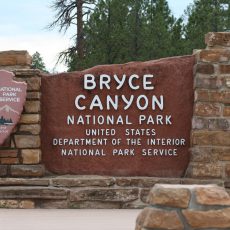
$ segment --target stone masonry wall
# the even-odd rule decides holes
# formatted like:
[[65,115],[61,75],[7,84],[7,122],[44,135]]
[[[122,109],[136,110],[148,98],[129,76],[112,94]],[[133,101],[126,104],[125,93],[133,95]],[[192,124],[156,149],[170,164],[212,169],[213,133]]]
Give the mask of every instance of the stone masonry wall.
[[35,177],[44,175],[44,167],[40,164],[41,160],[41,152],[40,147],[41,143],[40,136],[40,108],[41,110],[40,100],[41,74],[39,70],[35,70],[29,69],[31,64],[31,58],[27,51],[8,51],[4,52],[0,52],[0,68],[3,69],[14,72],[16,81],[23,81],[27,82],[27,97],[22,116],[18,124],[11,135],[0,148],[0,177]]
[[172,184],[216,184],[230,188],[230,104],[229,96],[230,84],[230,33],[211,33],[207,35],[206,41],[208,46],[206,50],[202,50],[196,53],[197,59],[197,64],[194,68],[195,72],[195,103],[193,120],[191,159],[185,178],[164,178],[142,177],[109,177],[66,175],[60,176],[47,174],[44,167],[41,163],[42,154],[40,148],[40,112],[41,108],[40,101],[41,74],[39,70],[30,70],[31,58],[26,51],[18,51],[0,52],[0,68],[15,72],[15,79],[19,81],[26,81],[28,85],[27,98],[21,120],[10,137],[0,148],[0,208],[123,208],[141,208],[146,206],[147,196],[151,188],[157,183]]
[[211,185],[204,186],[192,185],[160,185],[158,184],[153,187],[148,197],[149,206],[142,211],[138,217],[136,223],[136,230],[152,230],[167,229],[176,230],[215,229],[230,229],[230,197],[224,188]]
[[198,180],[194,179],[166,178],[140,177],[114,177],[92,176],[75,176],[67,175],[65,176],[48,176],[40,178],[0,178],[0,208],[36,208],[87,209],[137,209],[145,207],[147,204],[147,197],[152,187],[156,184],[209,184],[211,183],[223,186],[222,180]]
[[195,99],[194,114],[192,124],[192,129],[191,140],[192,144],[190,165],[187,171],[187,177],[198,178],[222,178],[225,182],[225,186],[229,188],[230,186],[230,105],[230,33],[207,33],[205,40],[207,45],[207,49],[196,52],[197,60],[197,64],[195,67],[195,79],[194,83]]

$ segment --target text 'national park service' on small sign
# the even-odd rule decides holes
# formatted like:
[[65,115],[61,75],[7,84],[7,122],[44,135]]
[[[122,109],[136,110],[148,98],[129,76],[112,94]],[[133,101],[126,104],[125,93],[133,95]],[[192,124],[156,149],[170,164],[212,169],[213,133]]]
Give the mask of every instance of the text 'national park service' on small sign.
[[0,145],[2,145],[7,138],[11,133],[14,128],[18,122],[20,118],[26,98],[27,83],[23,82],[17,82],[13,80],[14,75],[12,72],[8,72],[3,70],[0,70]]

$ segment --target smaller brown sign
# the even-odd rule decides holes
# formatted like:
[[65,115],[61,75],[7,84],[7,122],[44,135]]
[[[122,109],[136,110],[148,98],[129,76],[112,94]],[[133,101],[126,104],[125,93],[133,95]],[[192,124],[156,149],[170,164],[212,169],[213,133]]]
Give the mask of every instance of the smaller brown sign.
[[27,84],[24,82],[17,82],[13,80],[14,75],[12,72],[8,72],[3,70],[0,70],[0,145],[2,145],[6,139],[11,133],[13,129],[19,121],[21,113],[22,113],[24,104],[26,99],[26,94]]

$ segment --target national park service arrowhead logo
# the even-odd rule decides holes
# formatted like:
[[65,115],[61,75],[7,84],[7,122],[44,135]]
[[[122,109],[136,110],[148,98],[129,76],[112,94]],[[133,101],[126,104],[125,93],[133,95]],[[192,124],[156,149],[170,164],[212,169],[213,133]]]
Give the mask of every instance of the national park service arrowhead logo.
[[13,80],[14,75],[12,72],[8,72],[3,70],[0,70],[0,145],[2,145],[6,139],[11,133],[14,128],[18,122],[20,118],[26,98],[26,94],[27,84],[23,82],[17,82]]

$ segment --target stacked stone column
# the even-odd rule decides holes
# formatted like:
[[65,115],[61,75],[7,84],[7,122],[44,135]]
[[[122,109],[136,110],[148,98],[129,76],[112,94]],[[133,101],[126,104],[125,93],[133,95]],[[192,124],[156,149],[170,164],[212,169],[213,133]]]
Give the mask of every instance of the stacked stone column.
[[190,164],[187,173],[187,177],[198,178],[219,178],[224,179],[226,187],[230,187],[229,178],[230,180],[230,33],[208,33],[205,38],[207,46],[206,50],[201,50],[196,53],[197,59],[197,64],[195,68],[194,90],[195,96],[194,112],[192,124],[192,129],[191,140],[192,144]]
[[[41,95],[40,91],[41,85],[41,74],[39,70],[32,70],[27,67],[31,65],[31,59],[29,55],[26,51],[19,51],[15,52],[12,51],[8,52],[0,52],[0,63],[1,69],[9,70],[14,72],[16,81],[23,81],[27,83],[27,96],[22,115],[18,124],[11,135],[0,149],[0,176],[23,177],[35,177],[44,175],[44,168],[41,164],[41,156],[40,123],[40,112],[41,108],[40,101]],[[25,67],[28,69],[21,69]]]

